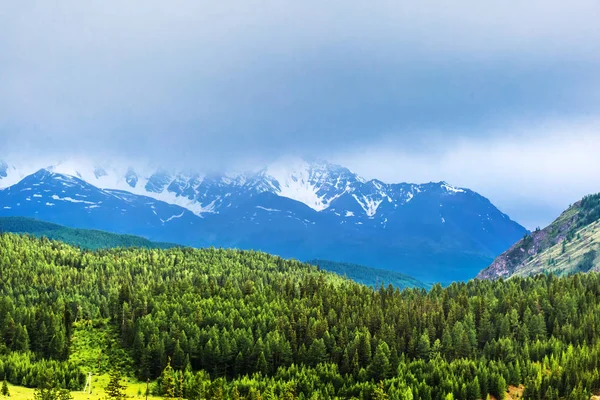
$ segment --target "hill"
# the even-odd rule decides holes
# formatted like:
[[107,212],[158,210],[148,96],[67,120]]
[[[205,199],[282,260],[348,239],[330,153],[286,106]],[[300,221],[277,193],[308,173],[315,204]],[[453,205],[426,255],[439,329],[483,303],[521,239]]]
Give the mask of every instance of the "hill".
[[217,249],[124,249],[80,250],[64,243],[11,234],[0,234],[0,375],[11,383],[29,387],[52,384],[74,390],[82,388],[87,371],[97,374],[119,365],[142,382],[156,378],[151,392],[163,396],[176,381],[175,397],[190,399],[383,399],[387,398],[456,399],[503,398],[508,385],[524,385],[523,399],[553,398],[589,399],[591,390],[600,388],[600,331],[591,328],[597,326],[600,301],[600,273],[561,278],[546,276],[505,281],[475,281],[447,286],[436,285],[429,291],[415,289],[371,288],[297,261],[288,261],[261,252]]
[[[45,237],[52,240],[57,240],[86,249],[92,250],[125,247],[151,248],[166,249],[179,246],[175,244],[156,242],[137,236],[113,233],[102,231],[73,228],[25,217],[0,217],[0,233],[4,232],[28,234],[38,237]],[[396,272],[371,268],[355,264],[333,262],[322,260],[312,260],[307,263],[318,266],[324,270],[339,274],[360,283],[372,286],[376,286],[382,283],[389,284],[401,289],[408,288],[428,288],[429,286],[411,277]]]
[[376,288],[380,287],[382,284],[386,286],[389,284],[397,288],[403,289],[408,288],[421,288],[428,289],[432,285],[428,285],[414,278],[397,272],[372,268],[361,265],[349,263],[336,262],[325,260],[310,260],[306,263],[317,266],[322,269],[331,272],[344,276],[356,282]]
[[507,278],[513,276],[528,276],[543,273],[553,273],[559,275],[600,270],[600,257],[597,257],[600,239],[600,194],[587,196],[564,211],[554,222],[544,229],[537,230],[526,236],[501,255],[488,267],[480,272],[476,278],[487,279]]
[[104,248],[127,247],[156,248],[167,249],[178,245],[168,243],[154,242],[142,237],[123,234],[117,234],[103,231],[71,228],[56,224],[25,217],[0,217],[0,233],[4,232],[28,234],[38,237],[46,237],[52,240],[57,240],[83,248],[94,250]]

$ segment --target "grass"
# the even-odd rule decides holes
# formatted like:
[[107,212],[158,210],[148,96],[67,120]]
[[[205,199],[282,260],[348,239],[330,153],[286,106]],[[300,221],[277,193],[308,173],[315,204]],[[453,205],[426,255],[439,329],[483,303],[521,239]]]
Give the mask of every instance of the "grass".
[[[145,399],[146,383],[130,377],[133,373],[133,362],[130,356],[119,344],[118,334],[110,325],[107,320],[99,320],[93,321],[81,320],[73,324],[73,332],[69,360],[80,366],[85,373],[92,372],[92,394],[81,391],[75,391],[71,392],[74,400],[100,400],[106,397],[105,389],[109,380],[109,372],[113,363],[117,362],[129,377],[124,377],[123,382],[126,386],[126,392],[127,398]],[[34,399],[34,389],[8,384],[10,395],[8,399],[0,395],[0,400],[13,400]],[[162,398],[149,395],[147,399],[157,400]],[[154,382],[150,382],[150,391]]]
[[[107,373],[99,376],[93,377],[91,394],[80,391],[72,391],[73,400],[100,400],[105,398],[106,394],[103,388],[107,385],[109,377]],[[146,383],[131,378],[127,378],[122,381],[127,385],[126,392],[127,398],[136,399],[145,399]],[[5,397],[0,395],[0,399],[5,400],[30,400],[34,399],[34,389],[8,384],[10,397]],[[163,398],[149,395],[148,400],[160,400]],[[142,394],[138,398],[138,391]],[[150,391],[153,383],[151,381],[150,386]]]
[[130,376],[133,375],[133,361],[128,353],[122,347],[119,342],[118,332],[110,325],[108,320],[98,320],[94,321],[86,320],[81,320],[73,324],[73,332],[71,340],[71,352],[68,359],[75,364],[81,366],[85,373],[90,372],[97,375],[101,375],[106,374],[110,371],[114,364],[118,364],[123,373]]

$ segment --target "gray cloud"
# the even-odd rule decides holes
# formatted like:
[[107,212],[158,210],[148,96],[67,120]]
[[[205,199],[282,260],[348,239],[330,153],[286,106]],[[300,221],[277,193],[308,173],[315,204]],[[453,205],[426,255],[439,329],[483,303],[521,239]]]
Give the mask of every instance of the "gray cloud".
[[[497,1],[481,2],[467,0],[445,5],[439,2],[356,1],[300,2],[260,1],[231,2],[171,1],[118,2],[119,1],[5,2],[0,8],[0,145],[4,152],[53,153],[91,153],[153,159],[157,162],[220,168],[239,162],[260,163],[287,154],[343,159],[359,167],[374,159],[364,156],[364,149],[396,149],[396,154],[417,154],[410,160],[417,163],[457,151],[467,140],[473,153],[484,151],[476,143],[513,144],[524,128],[550,121],[562,124],[589,119],[600,112],[600,30],[596,27],[599,7],[596,1],[531,1],[524,4]],[[534,146],[546,142],[550,130],[538,129],[528,134]],[[443,179],[469,182],[473,171],[468,167]],[[519,164],[518,155],[504,154],[504,164]],[[415,163],[411,170],[427,169]],[[381,173],[395,179],[401,175]],[[479,152],[464,157],[478,158]],[[418,180],[418,174],[405,180]],[[506,171],[503,164],[493,166]]]

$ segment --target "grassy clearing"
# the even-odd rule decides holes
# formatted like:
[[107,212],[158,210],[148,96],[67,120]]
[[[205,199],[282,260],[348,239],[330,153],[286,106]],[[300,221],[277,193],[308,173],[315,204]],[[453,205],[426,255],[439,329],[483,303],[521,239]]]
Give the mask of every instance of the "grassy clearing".
[[[106,396],[104,389],[108,382],[109,376],[106,374],[93,378],[92,387],[92,394],[86,393],[82,391],[75,391],[71,392],[74,400],[100,400],[105,398]],[[126,393],[128,398],[135,399],[145,400],[146,383],[137,381],[128,377],[122,382],[127,384]],[[10,397],[5,397],[0,395],[1,400],[34,400],[34,389],[8,384],[10,395]],[[148,400],[161,400],[162,398],[149,395]],[[150,390],[152,389],[152,381],[150,384]]]
[[96,375],[100,375],[107,374],[116,363],[119,366],[125,375],[133,375],[133,362],[129,354],[120,346],[118,334],[109,324],[108,320],[102,320],[94,321],[85,320],[74,323],[73,328],[74,329],[71,340],[71,352],[68,360],[80,366],[85,373],[90,372]]
[[[100,400],[106,397],[105,389],[109,380],[108,374],[114,363],[118,364],[126,375],[133,376],[132,360],[128,353],[120,346],[117,333],[109,324],[107,320],[90,321],[84,320],[74,323],[69,361],[78,364],[85,373],[92,372],[92,394],[81,391],[75,391],[71,392],[74,400]],[[126,386],[127,398],[145,400],[146,384],[135,379],[124,377],[123,382]],[[0,400],[34,400],[34,389],[8,384],[10,397],[6,398],[0,395]],[[162,398],[149,395],[148,400],[158,400]],[[150,382],[149,387],[151,391],[154,382]]]

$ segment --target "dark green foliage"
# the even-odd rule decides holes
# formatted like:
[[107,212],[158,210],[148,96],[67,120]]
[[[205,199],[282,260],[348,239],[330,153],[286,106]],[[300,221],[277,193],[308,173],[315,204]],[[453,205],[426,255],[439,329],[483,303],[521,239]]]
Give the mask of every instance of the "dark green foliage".
[[587,225],[600,219],[600,193],[596,194],[590,195],[584,197],[581,201],[580,206],[580,212],[577,224],[579,227]]
[[[594,222],[600,219],[600,193],[596,194],[588,195],[581,200],[577,208],[578,212],[576,220],[567,233],[566,238],[567,242],[573,241],[576,237],[576,231],[581,228]],[[576,238],[580,240],[580,237]]]
[[6,380],[3,380],[2,386],[0,392],[3,396],[10,396],[9,390],[8,387]]
[[388,285],[390,284],[396,288],[404,289],[405,288],[428,288],[431,286],[414,278],[397,272],[368,267],[361,265],[348,263],[336,262],[324,260],[309,260],[307,263],[318,267],[324,270],[342,275],[359,283],[378,288],[382,285]]
[[154,242],[139,236],[112,233],[103,231],[71,228],[60,225],[24,217],[0,217],[0,232],[29,234],[38,237],[46,237],[52,240],[57,240],[87,249],[93,250],[105,248],[126,247],[155,248],[167,249],[178,246],[174,244],[158,242]]
[[597,255],[595,250],[590,250],[584,254],[583,258],[577,265],[575,269],[576,272],[587,272],[594,267],[594,261]]
[[115,332],[113,345],[126,349],[133,356],[135,372],[140,378],[158,378],[155,392],[170,398],[181,397],[192,400],[209,398],[372,399],[465,399],[484,398],[489,394],[501,399],[508,384],[526,384],[525,399],[579,398],[600,387],[600,274],[591,274],[557,278],[552,275],[496,281],[476,281],[422,289],[371,288],[296,261],[288,261],[259,252],[213,249],[124,249],[83,251],[61,243],[12,235],[0,235],[0,376],[17,385],[40,386],[50,370],[57,387],[80,388],[84,380],[80,368],[66,361],[74,328],[83,322],[100,327],[106,320]]

